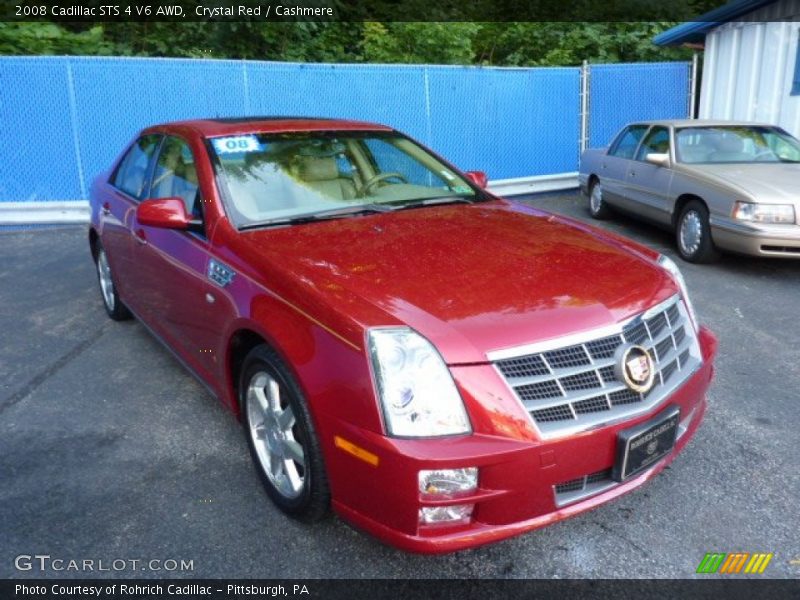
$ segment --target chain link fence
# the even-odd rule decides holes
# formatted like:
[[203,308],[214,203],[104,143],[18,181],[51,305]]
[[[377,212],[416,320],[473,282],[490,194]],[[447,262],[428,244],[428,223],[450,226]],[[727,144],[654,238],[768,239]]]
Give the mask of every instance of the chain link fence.
[[588,85],[589,91],[589,110],[588,147],[607,146],[615,134],[626,124],[636,120],[647,120],[685,118],[689,116],[691,63],[646,63],[589,65]]
[[[307,115],[375,121],[401,129],[465,169],[484,169],[492,181],[575,171],[580,157],[581,119],[581,68],[495,68],[407,65],[348,65],[275,63],[247,61],[92,57],[0,57],[0,202],[76,200],[87,198],[92,179],[107,168],[126,143],[143,127],[160,122],[190,118],[253,115]],[[687,116],[690,65],[683,63],[594,65],[589,68],[588,135],[590,145],[605,145],[621,125],[632,120]]]

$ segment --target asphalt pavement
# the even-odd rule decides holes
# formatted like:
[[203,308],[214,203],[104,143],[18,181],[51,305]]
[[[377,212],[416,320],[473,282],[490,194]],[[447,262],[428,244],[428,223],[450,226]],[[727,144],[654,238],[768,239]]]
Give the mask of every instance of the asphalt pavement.
[[[700,317],[720,338],[719,354],[705,422],[683,454],[655,480],[627,496],[577,517],[498,544],[444,556],[411,555],[384,545],[333,517],[309,527],[286,518],[271,504],[255,474],[240,425],[138,322],[113,323],[103,311],[83,226],[0,234],[0,577],[59,577],[394,578],[616,578],[691,578],[706,552],[774,552],[764,576],[794,578],[800,577],[798,518],[800,499],[800,320],[797,315],[800,262],[726,256],[715,265],[698,266],[680,262]],[[621,217],[600,224],[675,257],[672,235]],[[531,198],[529,203],[590,221],[580,195]],[[95,571],[69,570],[69,560],[93,560]],[[21,555],[49,555],[48,570],[27,562]],[[53,559],[64,559],[61,572],[51,568]]]

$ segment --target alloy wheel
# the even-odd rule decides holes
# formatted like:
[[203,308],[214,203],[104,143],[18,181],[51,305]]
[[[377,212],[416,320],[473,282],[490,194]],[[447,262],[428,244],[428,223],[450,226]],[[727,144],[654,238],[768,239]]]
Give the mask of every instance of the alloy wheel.
[[304,448],[295,436],[296,420],[292,406],[288,401],[279,382],[266,371],[258,371],[251,378],[247,390],[247,424],[256,454],[265,474],[278,492],[287,499],[293,499],[299,497],[303,491],[306,481],[307,466]]
[[105,251],[101,249],[98,253],[97,260],[97,268],[102,295],[107,308],[109,312],[113,312],[115,307],[115,301],[114,286],[110,268]]

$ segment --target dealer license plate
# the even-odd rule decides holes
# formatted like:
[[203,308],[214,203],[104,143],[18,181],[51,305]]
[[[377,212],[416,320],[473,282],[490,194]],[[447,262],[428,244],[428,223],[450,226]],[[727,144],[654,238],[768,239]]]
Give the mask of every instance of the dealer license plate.
[[680,413],[678,408],[674,407],[650,420],[618,433],[617,458],[612,474],[613,479],[617,481],[623,481],[650,467],[660,459],[670,453],[673,448],[677,436]]

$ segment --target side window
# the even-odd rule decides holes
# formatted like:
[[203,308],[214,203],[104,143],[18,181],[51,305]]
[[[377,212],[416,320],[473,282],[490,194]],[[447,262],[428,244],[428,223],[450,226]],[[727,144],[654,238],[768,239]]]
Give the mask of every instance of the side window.
[[621,134],[617,138],[609,151],[609,155],[621,158],[632,159],[640,140],[646,131],[648,126],[642,125],[636,125],[628,128]]
[[636,156],[636,160],[643,161],[648,153],[669,153],[670,148],[669,137],[669,130],[664,127],[653,127],[649,133],[645,138]]
[[149,165],[161,137],[157,135],[148,135],[138,139],[129,150],[121,162],[113,178],[113,185],[123,191],[140,200],[145,191],[145,183]]
[[180,197],[184,202],[187,212],[197,218],[202,218],[201,206],[196,167],[194,157],[188,143],[177,137],[169,136],[164,140],[156,165],[151,186],[150,197],[155,198]]

